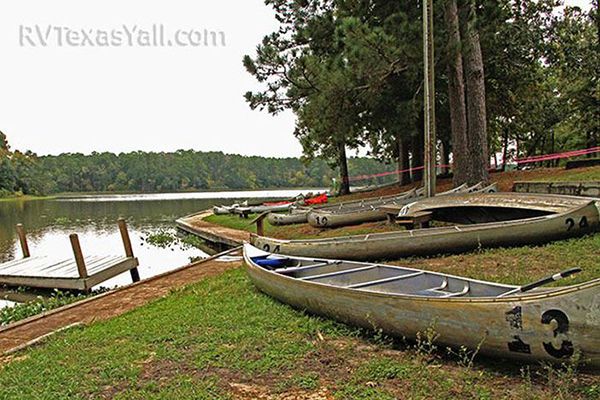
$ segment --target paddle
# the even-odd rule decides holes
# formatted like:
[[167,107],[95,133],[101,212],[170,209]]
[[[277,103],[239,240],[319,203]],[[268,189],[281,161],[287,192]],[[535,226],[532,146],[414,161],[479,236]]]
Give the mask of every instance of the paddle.
[[581,268],[573,268],[540,280],[530,284],[526,285],[520,287],[500,295],[497,297],[504,297],[518,293],[524,293],[532,290],[539,287],[552,283],[576,274],[583,271]]

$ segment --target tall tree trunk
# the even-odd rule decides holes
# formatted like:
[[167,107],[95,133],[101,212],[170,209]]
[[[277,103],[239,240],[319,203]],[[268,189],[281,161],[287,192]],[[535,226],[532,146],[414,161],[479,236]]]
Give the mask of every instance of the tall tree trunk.
[[461,22],[466,32],[462,35],[464,39],[463,57],[466,81],[467,131],[468,147],[470,154],[470,163],[469,174],[467,184],[475,184],[482,181],[487,183],[489,179],[489,156],[487,130],[486,98],[484,68],[482,52],[477,28],[473,22],[475,15],[473,0],[468,0],[464,6],[465,10],[460,14],[466,18]]
[[424,165],[424,116],[421,112],[421,116],[418,120],[419,125],[418,126],[417,135],[412,137],[412,163],[411,168],[419,168],[421,169],[413,170],[412,177],[413,182],[419,181],[423,181]]
[[441,162],[443,166],[441,169],[441,174],[445,176],[446,176],[450,173],[449,167],[445,167],[450,164],[450,143],[448,139],[444,140],[442,140],[441,155]]
[[503,165],[502,170],[505,171],[507,170],[508,155],[509,139],[509,131],[508,127],[504,127],[503,138]]
[[410,183],[410,172],[409,170],[410,166],[408,142],[399,131],[396,135],[396,139],[398,150],[398,170],[403,172],[399,172],[398,177],[399,184],[402,186]]
[[449,37],[448,48],[448,85],[453,155],[453,163],[454,181],[455,187],[467,182],[469,174],[470,158],[467,146],[467,113],[465,97],[465,89],[461,48],[461,39],[458,10],[456,0],[446,0],[445,17]]
[[345,144],[346,143],[342,142],[338,144],[338,151],[340,174],[340,186],[339,195],[345,195],[350,194],[350,189],[348,168],[346,150]]

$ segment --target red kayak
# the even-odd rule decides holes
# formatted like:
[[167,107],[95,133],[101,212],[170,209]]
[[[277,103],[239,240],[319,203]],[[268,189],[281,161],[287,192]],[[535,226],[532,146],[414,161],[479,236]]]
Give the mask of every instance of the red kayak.
[[305,199],[304,204],[307,206],[325,204],[328,202],[328,198],[327,194],[322,194],[309,199]]

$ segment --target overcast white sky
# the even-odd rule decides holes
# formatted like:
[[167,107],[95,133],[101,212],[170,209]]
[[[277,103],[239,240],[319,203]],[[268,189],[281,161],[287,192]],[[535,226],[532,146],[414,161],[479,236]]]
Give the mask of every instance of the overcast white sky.
[[[263,0],[93,0],[31,0],[9,1],[0,2],[0,130],[7,134],[13,148],[47,154],[70,152],[112,151],[116,152],[137,150],[170,151],[179,149],[214,150],[248,155],[285,156],[300,156],[301,148],[293,136],[294,116],[288,113],[275,117],[249,109],[242,96],[244,92],[256,87],[254,80],[244,69],[241,62],[243,55],[252,52],[265,34],[273,31],[276,25],[271,9],[265,6]],[[123,26],[151,29],[153,24],[163,24],[167,30],[166,39],[172,39],[170,31],[196,29],[202,33],[205,29],[225,32],[226,46],[210,47],[96,47],[71,47],[58,45],[58,36],[50,36],[51,45],[44,48],[35,33],[35,24],[44,30],[50,27],[109,30]],[[20,26],[33,29],[32,33],[20,44]],[[567,0],[567,2],[589,8],[590,0]],[[125,32],[120,43],[129,41]],[[75,42],[86,40],[80,36]]]

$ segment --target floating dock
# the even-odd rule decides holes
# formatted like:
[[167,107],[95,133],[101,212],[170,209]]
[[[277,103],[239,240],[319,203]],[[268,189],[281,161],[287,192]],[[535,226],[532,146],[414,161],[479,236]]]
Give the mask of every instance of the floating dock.
[[131,272],[132,279],[135,283],[140,280],[137,268],[139,264],[138,259],[134,257],[132,248],[125,221],[120,218],[119,226],[125,250],[125,256],[108,255],[104,256],[83,256],[77,234],[69,235],[74,255],[73,259],[63,260],[58,260],[45,256],[31,256],[22,224],[17,226],[17,232],[24,258],[0,264],[0,284],[19,287],[89,291],[95,286],[109,279],[127,271]]

